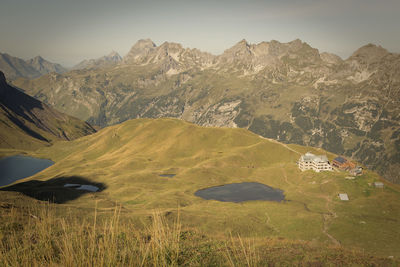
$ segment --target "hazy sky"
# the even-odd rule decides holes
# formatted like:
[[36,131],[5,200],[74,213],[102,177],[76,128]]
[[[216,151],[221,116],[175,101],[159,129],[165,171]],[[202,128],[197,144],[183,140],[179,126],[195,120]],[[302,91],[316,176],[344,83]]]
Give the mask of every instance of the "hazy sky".
[[165,41],[182,43],[184,47],[198,48],[218,55],[244,38],[251,43],[274,40],[286,42],[299,38],[322,51],[332,52],[346,58],[359,47],[368,43],[378,44],[392,52],[400,52],[400,0],[328,0],[324,1],[308,0],[250,0],[246,1],[230,0],[149,0],[143,1],[129,0],[0,0],[0,51],[26,59],[39,55],[51,61],[71,66],[84,59],[100,57],[114,50],[124,56],[138,39],[151,38],[158,46]]

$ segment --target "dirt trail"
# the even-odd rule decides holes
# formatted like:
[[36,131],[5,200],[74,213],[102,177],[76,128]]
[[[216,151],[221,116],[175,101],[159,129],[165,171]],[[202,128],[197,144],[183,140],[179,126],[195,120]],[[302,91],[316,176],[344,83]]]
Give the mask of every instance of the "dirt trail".
[[289,150],[296,153],[297,154],[302,155],[301,153],[291,148],[285,144],[280,142],[273,139],[267,138],[260,135],[259,136],[260,138],[265,139],[271,142],[279,144],[283,146]]
[[267,220],[266,222],[270,227],[272,229],[276,232],[280,232],[279,229],[276,228],[271,222],[271,220],[269,215],[266,211],[265,213]]
[[[327,213],[323,213],[322,216],[323,222],[322,233],[328,237],[335,245],[340,246],[340,242],[327,232],[329,225],[331,220],[336,218],[338,217],[334,210],[331,208],[332,200],[330,197],[322,194],[316,196],[322,198],[326,201],[325,203],[325,207],[327,211]],[[285,182],[291,186],[294,186],[298,192],[304,195],[311,197],[317,197],[314,195],[308,194],[302,191],[298,186],[292,183],[288,180],[286,172],[282,163],[282,171]],[[325,184],[331,181],[325,180],[320,184]],[[307,207],[305,203],[305,207]]]
[[339,246],[341,245],[340,242],[327,232],[329,225],[331,220],[336,218],[338,217],[337,215],[331,207],[330,209],[330,203],[331,205],[332,201],[328,196],[324,196],[324,197],[326,200],[326,204],[325,206],[329,213],[327,214],[323,214],[323,222],[324,222],[322,231],[335,245]]

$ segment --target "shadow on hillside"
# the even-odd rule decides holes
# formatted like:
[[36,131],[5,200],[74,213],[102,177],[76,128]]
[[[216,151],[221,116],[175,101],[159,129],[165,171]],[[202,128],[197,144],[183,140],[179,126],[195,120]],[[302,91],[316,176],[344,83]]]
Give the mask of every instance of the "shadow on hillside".
[[90,181],[83,177],[77,176],[65,176],[63,177],[56,177],[46,181],[42,181],[34,180],[11,185],[7,187],[1,188],[0,191],[11,191],[23,193],[23,194],[38,200],[47,201],[60,204],[64,203],[68,201],[76,199],[83,195],[89,193],[93,192],[89,190],[79,190],[77,186],[67,187],[63,186],[67,184],[71,185],[76,184],[82,185],[86,185],[90,187],[96,187],[98,188],[97,192],[103,191],[106,187],[103,183],[94,183]]

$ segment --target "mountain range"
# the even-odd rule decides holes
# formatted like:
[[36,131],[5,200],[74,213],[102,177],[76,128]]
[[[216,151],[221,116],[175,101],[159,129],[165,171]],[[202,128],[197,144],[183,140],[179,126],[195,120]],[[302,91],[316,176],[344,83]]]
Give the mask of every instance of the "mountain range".
[[95,59],[84,60],[79,63],[72,68],[73,69],[95,68],[104,67],[118,63],[122,61],[122,58],[117,52],[113,51],[111,53],[105,56]]
[[102,127],[119,123],[132,118],[147,118],[170,117],[180,118],[203,126],[236,127],[246,128],[262,136],[275,139],[281,142],[320,147],[337,154],[342,154],[378,171],[387,179],[393,182],[400,183],[400,54],[391,53],[382,47],[371,44],[361,47],[345,60],[333,54],[323,53],[298,39],[287,43],[275,41],[250,44],[244,39],[217,56],[195,49],[184,48],[180,44],[166,42],[158,46],[149,39],[138,41],[124,58],[103,65],[70,71],[62,74],[50,73],[33,80],[19,79],[13,83],[35,97],[61,111]]
[[40,76],[51,72],[62,73],[68,70],[59,64],[53,63],[46,60],[39,56],[33,58],[28,60],[24,60],[17,57],[12,56],[6,53],[0,53],[0,70],[6,75],[7,79],[12,80],[16,79],[20,77],[31,78],[36,78]]

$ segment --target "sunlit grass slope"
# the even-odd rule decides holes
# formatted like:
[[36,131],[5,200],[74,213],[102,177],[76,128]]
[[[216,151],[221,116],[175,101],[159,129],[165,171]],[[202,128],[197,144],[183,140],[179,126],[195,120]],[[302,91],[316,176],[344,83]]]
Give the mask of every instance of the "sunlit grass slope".
[[[104,183],[107,188],[102,192],[86,195],[68,204],[83,207],[93,207],[96,200],[100,208],[108,208],[116,203],[122,205],[133,217],[143,221],[156,209],[172,218],[176,217],[176,209],[180,206],[180,220],[185,227],[193,228],[217,237],[223,237],[233,233],[248,237],[281,237],[294,240],[302,240],[362,249],[375,254],[385,256],[399,256],[400,238],[399,222],[400,214],[400,197],[399,188],[389,184],[383,189],[376,189],[369,185],[380,178],[370,170],[354,180],[345,179],[347,174],[339,172],[315,173],[311,171],[301,172],[296,165],[299,155],[297,146],[287,146],[264,139],[244,129],[204,128],[177,119],[137,119],[103,129],[97,133],[71,142],[59,142],[51,147],[41,149],[36,155],[56,160],[56,164],[30,179],[45,180],[60,176],[81,176],[91,181]],[[202,199],[194,195],[197,189],[236,182],[259,182],[284,190],[287,202],[252,201],[243,203],[228,203]],[[337,198],[337,193],[348,193],[350,201],[342,202]],[[160,177],[159,174],[176,174],[174,178]]]

